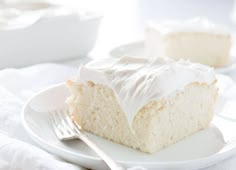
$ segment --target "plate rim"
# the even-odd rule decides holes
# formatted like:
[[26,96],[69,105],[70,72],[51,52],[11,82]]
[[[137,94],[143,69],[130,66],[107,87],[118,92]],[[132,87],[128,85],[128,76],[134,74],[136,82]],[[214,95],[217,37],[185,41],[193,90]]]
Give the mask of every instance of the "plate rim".
[[[27,123],[25,119],[25,115],[27,114],[26,109],[31,101],[38,97],[40,95],[55,88],[61,88],[66,85],[64,84],[66,83],[59,83],[47,87],[30,97],[25,103],[21,111],[21,122],[26,132],[32,140],[42,148],[47,151],[55,155],[58,155],[62,157],[61,154],[70,154],[77,157],[79,156],[84,159],[89,159],[89,161],[92,161],[103,162],[101,158],[72,152],[62,148],[58,147],[47,142],[36,134],[34,132]],[[176,166],[196,164],[203,162],[209,162],[213,160],[215,161],[219,160],[222,161],[228,158],[234,154],[236,154],[236,144],[234,147],[226,151],[222,152],[218,152],[211,155],[200,158],[188,160],[174,161],[162,161],[158,162],[154,161],[150,162],[142,162],[128,161],[120,160],[116,159],[117,162],[128,165],[129,164],[140,166],[141,165],[146,166],[144,165],[155,166],[174,167]],[[60,154],[61,155],[54,153],[54,152],[54,151],[58,153],[59,150]],[[214,165],[212,162],[210,165]],[[65,159],[64,155],[63,158]]]
[[[47,87],[30,97],[25,103],[21,111],[21,121],[24,128],[27,133],[31,138],[35,142],[41,146],[41,143],[42,143],[45,145],[50,146],[52,148],[56,149],[60,151],[63,151],[67,153],[67,152],[74,155],[78,155],[66,150],[52,145],[41,138],[36,134],[33,131],[27,123],[27,121],[25,121],[26,109],[31,101],[35,99],[38,96],[45,92],[53,89],[56,88],[60,87],[65,86],[65,83],[59,83]],[[92,156],[87,156],[81,155],[83,157],[96,160],[100,160],[102,159],[91,157]],[[44,146],[43,148],[47,150]],[[40,143],[38,141],[42,142]]]

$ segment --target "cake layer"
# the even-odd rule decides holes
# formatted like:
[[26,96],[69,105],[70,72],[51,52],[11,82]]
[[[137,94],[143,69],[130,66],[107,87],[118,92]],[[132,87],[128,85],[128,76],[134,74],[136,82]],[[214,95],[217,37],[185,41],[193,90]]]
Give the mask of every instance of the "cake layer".
[[111,140],[145,152],[153,153],[165,147],[177,142],[187,136],[207,127],[211,121],[214,111],[214,107],[217,95],[217,89],[214,81],[210,84],[194,82],[187,85],[182,90],[165,97],[150,101],[139,110],[135,116],[131,126],[128,121],[126,114],[119,103],[112,89],[106,85],[96,84],[90,81],[81,83],[68,80],[67,85],[71,92],[71,96],[68,98],[67,102],[69,106],[70,113],[74,115],[79,123],[84,129],[93,133]]
[[183,90],[186,85],[194,82],[212,84],[215,80],[214,70],[209,67],[184,61],[174,62],[168,59],[157,58],[150,60],[143,58],[127,57],[123,57],[119,59],[106,59],[94,61],[80,68],[78,82],[83,83],[89,81],[91,81],[97,84],[105,85],[113,90],[118,102],[125,114],[130,124],[131,124],[137,112],[146,104],[152,100],[158,100]]
[[218,67],[223,66],[227,64],[229,60],[231,44],[232,44],[230,32],[225,28],[221,26],[212,23],[205,19],[198,18],[198,19],[180,22],[172,21],[162,24],[155,24],[153,23],[148,26],[146,30],[146,35],[145,44],[147,56],[152,57],[161,57],[166,56],[172,58],[176,60],[181,59],[187,59],[193,62],[204,64],[211,66]]

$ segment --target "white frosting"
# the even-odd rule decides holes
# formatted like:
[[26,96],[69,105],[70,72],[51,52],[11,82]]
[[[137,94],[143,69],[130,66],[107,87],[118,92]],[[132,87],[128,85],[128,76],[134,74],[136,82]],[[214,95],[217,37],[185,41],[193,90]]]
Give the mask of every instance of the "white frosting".
[[193,82],[206,83],[211,84],[215,79],[215,74],[213,69],[206,66],[200,64],[196,64],[185,61],[172,62],[172,60],[159,58],[153,60],[149,60],[144,58],[124,57],[118,59],[113,59],[109,58],[101,60],[96,60],[87,64],[87,65],[80,67],[79,76],[78,81],[82,82],[91,81],[97,84],[103,84],[108,86],[113,89],[119,103],[126,114],[129,122],[131,124],[138,110],[140,109],[151,100],[157,100],[159,99],[175,93],[184,89],[185,86]]
[[229,29],[221,25],[217,25],[209,21],[208,19],[199,17],[190,20],[182,21],[168,21],[162,24],[157,24],[153,22],[150,22],[149,24],[149,28],[155,28],[159,30],[161,34],[169,34],[179,32],[204,32],[218,34],[230,34],[230,33]]
[[65,6],[62,6],[49,3],[45,2],[29,2],[27,3],[0,3],[0,30],[14,29],[23,28],[27,27],[33,24],[42,19],[47,18],[62,16],[75,16],[79,18],[79,19],[83,19],[92,17],[96,14],[91,12],[81,9]]

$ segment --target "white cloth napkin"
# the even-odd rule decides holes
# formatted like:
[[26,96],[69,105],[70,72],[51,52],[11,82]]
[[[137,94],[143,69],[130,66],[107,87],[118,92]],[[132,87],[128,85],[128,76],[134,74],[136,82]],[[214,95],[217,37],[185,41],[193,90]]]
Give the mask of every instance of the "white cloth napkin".
[[[20,69],[7,69],[0,71],[0,170],[82,170],[83,168],[64,161],[55,156],[51,155],[34,144],[24,131],[20,121],[20,111],[25,101],[36,92],[50,85],[57,83],[62,82],[76,74],[77,69],[61,65],[53,64],[42,64]],[[207,170],[236,170],[236,156],[206,169]],[[133,169],[142,169],[140,168],[130,168]]]

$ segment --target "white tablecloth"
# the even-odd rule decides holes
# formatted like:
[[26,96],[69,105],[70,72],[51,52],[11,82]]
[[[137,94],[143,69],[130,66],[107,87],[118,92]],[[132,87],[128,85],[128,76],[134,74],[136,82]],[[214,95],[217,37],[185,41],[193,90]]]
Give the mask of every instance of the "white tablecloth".
[[[84,168],[66,162],[50,154],[36,146],[26,134],[20,122],[20,114],[22,106],[27,99],[35,93],[50,85],[57,83],[62,82],[76,74],[77,69],[75,68],[54,64],[42,64],[20,69],[6,69],[0,71],[0,170],[79,170]],[[236,170],[236,156],[206,169],[207,170]]]

